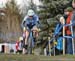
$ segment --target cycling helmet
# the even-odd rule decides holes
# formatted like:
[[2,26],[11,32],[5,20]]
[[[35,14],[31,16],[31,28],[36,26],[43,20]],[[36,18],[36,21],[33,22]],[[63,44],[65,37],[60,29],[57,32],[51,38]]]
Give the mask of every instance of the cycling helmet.
[[27,15],[30,16],[32,16],[36,13],[31,9],[29,10],[28,11]]

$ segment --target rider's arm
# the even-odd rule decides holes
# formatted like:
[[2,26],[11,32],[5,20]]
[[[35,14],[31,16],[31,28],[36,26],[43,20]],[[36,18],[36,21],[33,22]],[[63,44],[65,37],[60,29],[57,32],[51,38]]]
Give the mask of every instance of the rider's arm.
[[22,28],[26,27],[26,22],[27,16],[25,17],[24,18],[21,25]]
[[36,14],[36,19],[37,23],[36,21],[36,25],[38,28],[40,24],[39,19],[39,18]]

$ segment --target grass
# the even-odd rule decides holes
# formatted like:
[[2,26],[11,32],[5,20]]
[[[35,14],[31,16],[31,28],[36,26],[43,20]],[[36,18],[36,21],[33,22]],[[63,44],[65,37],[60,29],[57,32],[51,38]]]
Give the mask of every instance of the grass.
[[72,55],[66,55],[54,56],[47,56],[39,55],[41,56],[32,55],[28,55],[16,54],[0,54],[0,61],[75,61],[75,54],[74,56]]

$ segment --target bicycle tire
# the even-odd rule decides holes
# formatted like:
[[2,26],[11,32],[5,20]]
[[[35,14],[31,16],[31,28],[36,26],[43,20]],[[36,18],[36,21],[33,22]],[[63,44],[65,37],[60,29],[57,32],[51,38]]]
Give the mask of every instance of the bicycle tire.
[[28,42],[28,54],[32,54],[32,38],[29,37]]

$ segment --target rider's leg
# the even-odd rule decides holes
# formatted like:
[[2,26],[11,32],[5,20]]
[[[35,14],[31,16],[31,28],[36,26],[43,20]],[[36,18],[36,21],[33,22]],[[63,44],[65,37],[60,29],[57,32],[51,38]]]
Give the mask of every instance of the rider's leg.
[[36,37],[40,36],[39,35],[39,32],[37,30],[36,32]]
[[27,47],[28,43],[29,31],[27,29],[25,32],[24,44],[23,49],[23,54],[27,53]]
[[27,29],[25,33],[26,34],[25,39],[25,53],[27,53],[28,42],[29,32]]
[[39,34],[37,26],[34,26],[32,29],[35,36],[36,37],[38,37]]
[[29,44],[28,43],[29,31],[27,29],[26,31],[25,35],[26,33],[25,41],[25,45]]
[[25,36],[23,39],[23,49],[22,53],[25,54],[26,50],[25,52]]
[[38,37],[39,34],[38,31],[33,31],[35,39],[37,37]]

